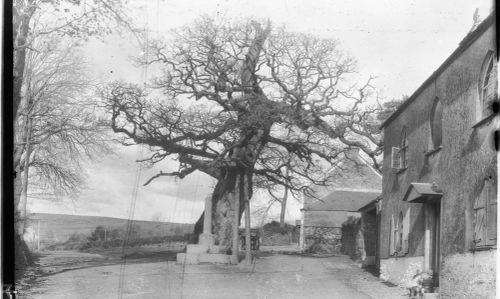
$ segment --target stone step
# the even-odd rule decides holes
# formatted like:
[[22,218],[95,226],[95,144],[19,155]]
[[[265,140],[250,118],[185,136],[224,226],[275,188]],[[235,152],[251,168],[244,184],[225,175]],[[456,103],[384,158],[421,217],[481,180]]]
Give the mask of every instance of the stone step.
[[213,245],[208,248],[208,253],[218,254],[221,253],[219,254],[223,254],[227,253],[224,251],[226,251],[224,247],[223,246]]
[[207,253],[205,254],[201,254],[199,255],[199,259],[200,263],[204,263],[221,264],[231,264],[230,255],[224,254],[215,254]]
[[188,244],[186,249],[186,253],[192,254],[196,254],[207,253],[209,249],[209,247],[208,245],[192,244]]
[[224,264],[230,264],[235,262],[232,260],[230,255],[224,254],[200,253],[178,253],[177,256],[176,263],[179,264],[192,265],[201,263]]
[[215,239],[213,238],[215,238],[213,234],[203,234],[205,233],[199,235],[199,237],[198,244],[203,245],[209,246],[213,246],[215,243],[214,244]]
[[200,258],[199,260],[200,254],[180,253],[178,253],[176,259],[176,264],[180,264],[188,265],[199,264],[200,262]]

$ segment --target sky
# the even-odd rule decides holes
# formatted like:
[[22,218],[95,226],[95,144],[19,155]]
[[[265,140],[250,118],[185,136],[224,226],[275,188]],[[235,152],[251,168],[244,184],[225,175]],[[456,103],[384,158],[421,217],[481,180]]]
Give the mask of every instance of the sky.
[[[471,1],[467,0],[421,0],[417,1],[383,0],[344,1],[330,0],[299,1],[285,0],[189,0],[149,0],[145,1],[133,0],[130,9],[136,23],[147,29],[151,36],[161,37],[170,29],[188,24],[201,15],[226,18],[235,21],[245,18],[254,17],[271,20],[273,24],[284,25],[291,31],[308,33],[340,40],[342,49],[357,59],[359,73],[362,78],[377,77],[373,83],[382,99],[389,100],[412,94],[453,51],[472,26],[474,12],[477,7],[483,20],[492,10],[493,2],[488,0]],[[103,157],[89,165],[87,185],[75,200],[66,199],[58,202],[30,199],[27,206],[31,212],[42,212],[105,216],[149,220],[160,212],[164,221],[192,223],[197,220],[203,208],[204,198],[211,193],[214,183],[207,175],[195,173],[185,179],[161,178],[146,186],[141,186],[149,177],[169,165],[160,165],[151,169],[138,169],[137,159],[144,155],[146,150],[138,147],[117,148],[114,155]],[[141,82],[145,79],[144,69],[137,68],[130,58],[139,56],[141,51],[131,39],[112,37],[105,42],[91,41],[85,48],[85,53],[96,78],[103,82],[118,80]],[[287,218],[291,222],[300,217],[300,202],[291,201],[287,210]],[[257,192],[253,200],[255,207],[261,205],[265,198]],[[134,196],[134,183],[138,173],[140,177],[137,197]],[[277,218],[279,211],[277,205],[270,215]],[[135,197],[135,208],[131,207]]]

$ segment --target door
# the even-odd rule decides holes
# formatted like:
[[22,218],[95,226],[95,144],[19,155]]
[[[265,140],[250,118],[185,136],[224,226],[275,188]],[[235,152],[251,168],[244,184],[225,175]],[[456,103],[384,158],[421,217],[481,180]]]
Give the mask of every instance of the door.
[[429,202],[425,203],[425,230],[424,253],[424,270],[426,271],[430,270],[433,275],[433,284],[435,288],[439,286],[440,243],[440,201],[437,202]]
[[432,211],[432,231],[431,236],[432,234],[431,257],[432,255],[431,262],[431,268],[434,273],[434,287],[439,287],[439,281],[440,259],[440,247],[441,241],[440,243],[441,231],[441,201],[430,204]]
[[439,287],[440,260],[440,232],[441,222],[440,224],[441,218],[441,206],[440,208],[441,201],[437,201],[439,202],[433,204],[434,211],[434,215],[433,238],[433,255],[432,268],[434,272],[434,286]]

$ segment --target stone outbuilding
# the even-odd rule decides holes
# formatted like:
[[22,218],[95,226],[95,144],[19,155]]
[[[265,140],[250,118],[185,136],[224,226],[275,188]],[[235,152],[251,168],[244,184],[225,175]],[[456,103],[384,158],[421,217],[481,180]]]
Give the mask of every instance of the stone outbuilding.
[[494,13],[468,33],[456,49],[443,63],[382,125],[384,136],[383,184],[380,217],[380,278],[406,287],[416,274],[423,271],[433,275],[431,288],[443,298],[495,298],[495,263],[497,240],[497,158],[493,143],[493,131],[498,128],[498,120],[492,109],[492,104],[497,98],[497,68],[495,32],[495,17]]
[[[381,175],[375,170],[359,155],[358,150],[351,150],[346,156],[346,160],[340,165],[332,179],[330,187],[317,188],[318,198],[309,197],[304,199],[301,224],[300,243],[301,250],[308,252],[318,253],[347,254],[356,259],[366,260],[365,244],[363,223],[369,223],[361,221],[362,213],[359,209],[377,199],[380,195]],[[368,241],[373,243],[369,248],[376,247],[376,240],[372,238]],[[370,255],[369,259],[372,264],[375,257]]]

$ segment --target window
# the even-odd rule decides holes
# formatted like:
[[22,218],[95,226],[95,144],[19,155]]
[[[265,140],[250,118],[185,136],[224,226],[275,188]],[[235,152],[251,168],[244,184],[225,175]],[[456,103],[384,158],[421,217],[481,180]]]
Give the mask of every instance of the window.
[[482,191],[474,203],[474,226],[473,241],[476,248],[496,245],[497,225],[497,195],[496,184],[491,177],[484,180]]
[[408,247],[409,225],[410,227],[409,219],[409,215],[410,210],[408,209],[406,213],[400,212],[399,214],[398,221],[396,222],[393,215],[391,215],[390,224],[389,247],[389,255],[395,255],[395,256],[407,254],[408,252]]
[[407,152],[408,145],[407,142],[406,130],[404,128],[403,130],[401,139],[400,150],[400,168],[403,169],[407,168],[408,157]]
[[491,50],[487,55],[481,69],[479,86],[480,100],[480,106],[479,119],[482,119],[491,115],[492,111],[491,107],[492,103],[497,97],[497,65],[494,54]]
[[443,128],[442,123],[443,111],[443,107],[440,100],[436,98],[433,105],[431,112],[430,122],[431,138],[432,149],[436,149],[440,147],[442,143],[442,132]]
[[407,153],[408,145],[407,140],[406,131],[407,130],[403,129],[400,142],[399,147],[392,147],[391,160],[391,168],[398,170],[403,170],[407,168],[408,162],[408,157]]
[[396,227],[397,233],[397,241],[396,250],[398,253],[403,251],[403,241],[404,237],[403,235],[404,219],[403,214],[401,211],[399,214],[398,223]]
[[396,231],[394,217],[395,216],[391,215],[390,224],[389,244],[389,255],[394,255],[396,254],[395,245],[395,238],[397,230]]

